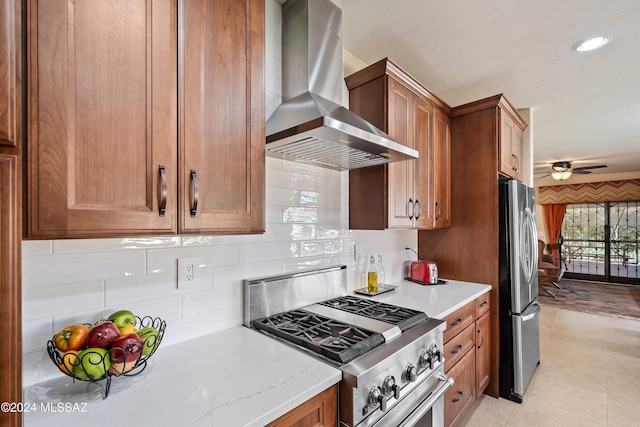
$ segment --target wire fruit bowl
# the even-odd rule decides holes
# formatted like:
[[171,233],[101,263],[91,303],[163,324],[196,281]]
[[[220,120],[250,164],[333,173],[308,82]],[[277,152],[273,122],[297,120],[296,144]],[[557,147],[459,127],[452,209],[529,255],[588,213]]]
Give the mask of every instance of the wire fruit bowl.
[[[60,371],[74,380],[95,382],[106,380],[104,399],[109,395],[112,377],[129,376],[136,376],[145,370],[149,358],[154,354],[163,338],[166,326],[166,322],[159,317],[153,318],[149,316],[140,317],[136,316],[136,328],[139,332],[142,328],[151,327],[157,330],[157,334],[151,334],[145,338],[142,345],[129,344],[124,348],[112,346],[107,349],[85,349],[79,352],[62,352],[55,345],[55,336],[47,342],[47,352],[50,358]],[[84,324],[90,328],[94,325]]]

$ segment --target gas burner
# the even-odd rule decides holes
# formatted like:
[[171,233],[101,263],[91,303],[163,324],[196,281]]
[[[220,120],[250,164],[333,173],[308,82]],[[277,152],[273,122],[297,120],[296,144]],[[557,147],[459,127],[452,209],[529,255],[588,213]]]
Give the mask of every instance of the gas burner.
[[344,296],[321,302],[320,305],[326,306],[373,319],[398,326],[403,331],[407,330],[428,318],[425,313],[410,309],[404,308],[366,299],[350,296]]
[[336,362],[343,364],[348,362],[365,353],[384,342],[384,338],[381,334],[301,310],[294,311],[278,314],[266,318],[255,320],[253,326],[257,329],[263,330],[286,340],[293,342],[318,353]]

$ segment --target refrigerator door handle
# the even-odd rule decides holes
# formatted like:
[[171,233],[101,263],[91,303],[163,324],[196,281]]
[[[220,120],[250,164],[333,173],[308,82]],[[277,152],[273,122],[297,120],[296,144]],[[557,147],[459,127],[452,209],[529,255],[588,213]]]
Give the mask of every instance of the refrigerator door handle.
[[533,312],[529,314],[524,314],[523,312],[522,319],[523,323],[532,319],[540,312],[541,308],[540,304],[536,301],[537,302],[532,303],[530,308],[533,308]]

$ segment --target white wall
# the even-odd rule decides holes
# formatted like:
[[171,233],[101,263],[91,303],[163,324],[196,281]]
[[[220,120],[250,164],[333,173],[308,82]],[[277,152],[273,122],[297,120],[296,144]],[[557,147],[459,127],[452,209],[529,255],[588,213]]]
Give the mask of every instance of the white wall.
[[[23,241],[23,383],[25,387],[61,374],[46,355],[45,346],[54,333],[70,323],[95,321],[101,314],[106,316],[116,309],[130,309],[140,315],[161,316],[168,324],[162,347],[200,336],[240,325],[242,321],[242,279],[274,274],[296,269],[344,264],[350,267],[350,287],[353,288],[353,247],[357,242],[365,252],[382,253],[388,282],[401,280],[401,263],[412,256],[404,250],[407,245],[417,250],[417,231],[348,231],[348,174],[275,159],[266,158],[266,233],[262,235],[238,236],[174,236],[145,238]],[[268,117],[279,103],[281,95],[280,6],[276,0],[267,0],[266,69],[266,108]],[[177,290],[177,258],[200,257],[200,285],[188,290]]]

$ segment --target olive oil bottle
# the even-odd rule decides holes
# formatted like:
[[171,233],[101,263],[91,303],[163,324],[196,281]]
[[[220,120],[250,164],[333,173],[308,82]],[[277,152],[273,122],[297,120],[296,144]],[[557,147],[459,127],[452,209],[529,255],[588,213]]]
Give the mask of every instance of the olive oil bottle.
[[367,272],[367,289],[369,294],[376,294],[378,291],[378,273],[377,273],[375,257],[371,254],[369,265]]

